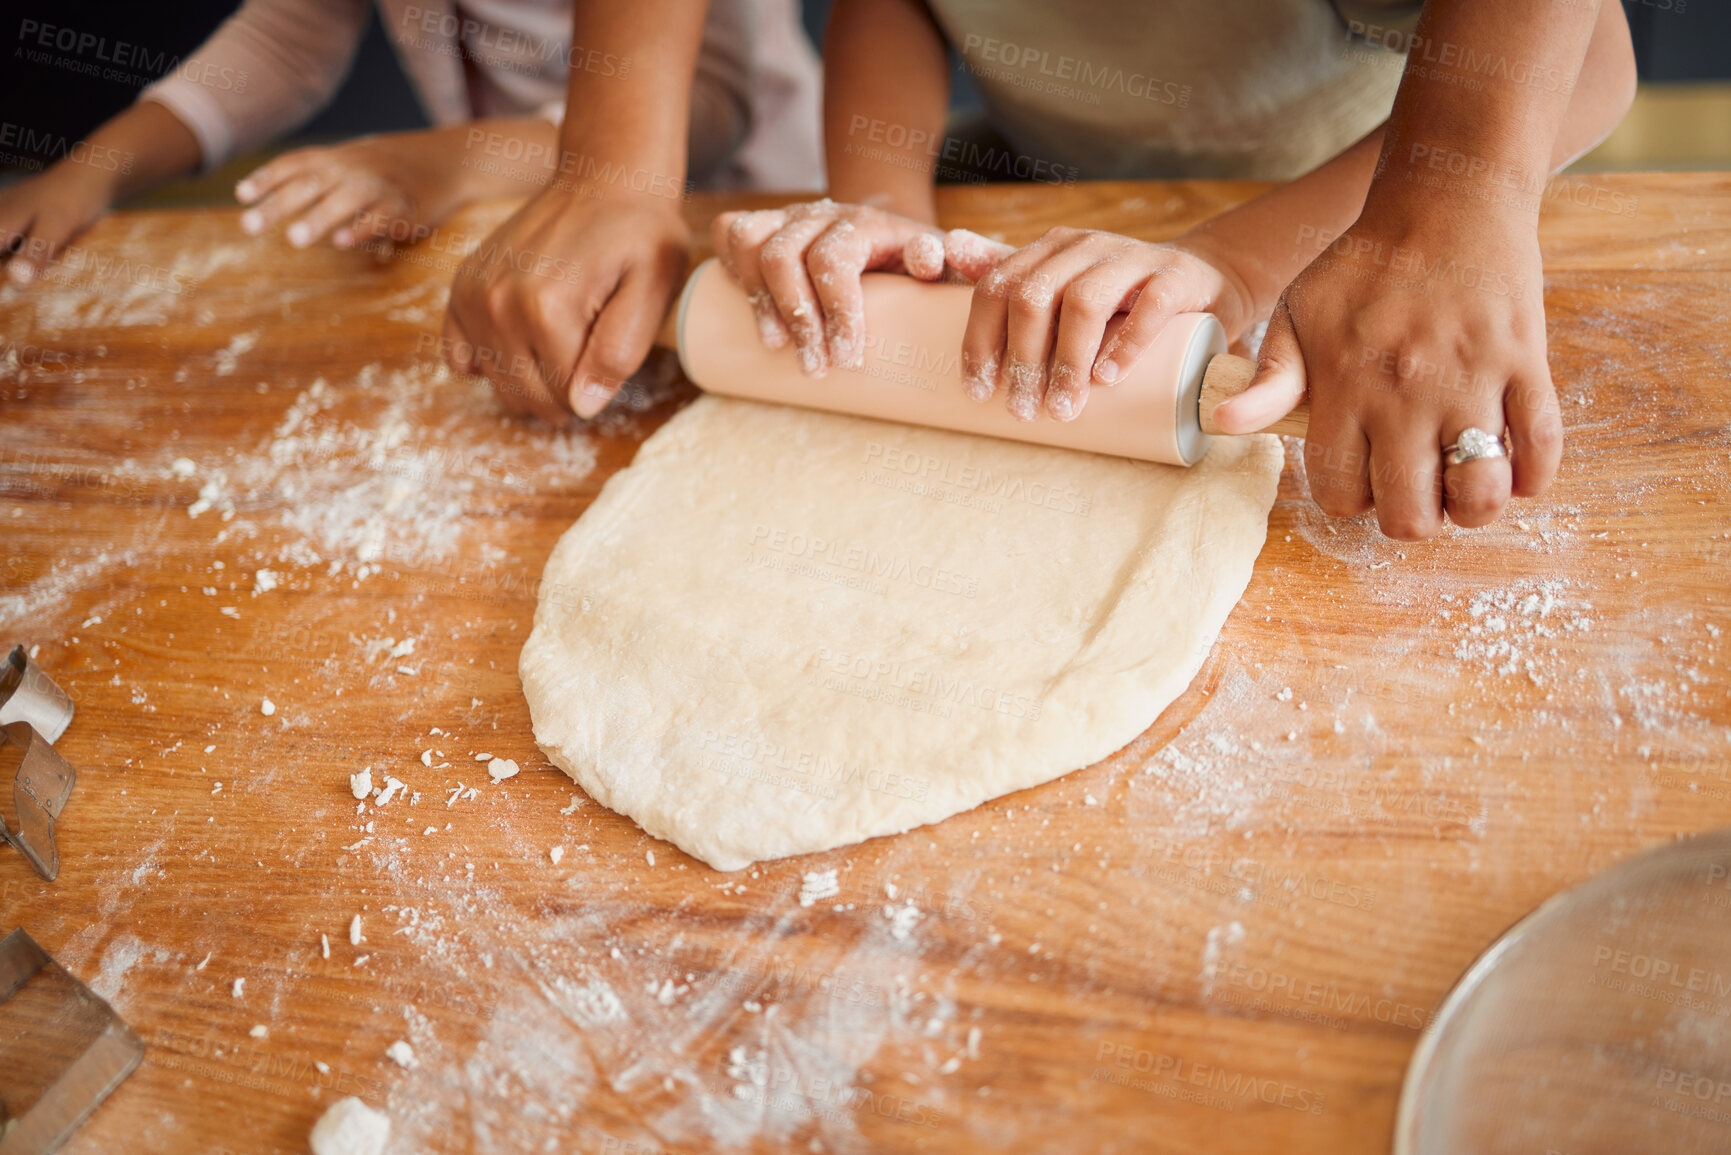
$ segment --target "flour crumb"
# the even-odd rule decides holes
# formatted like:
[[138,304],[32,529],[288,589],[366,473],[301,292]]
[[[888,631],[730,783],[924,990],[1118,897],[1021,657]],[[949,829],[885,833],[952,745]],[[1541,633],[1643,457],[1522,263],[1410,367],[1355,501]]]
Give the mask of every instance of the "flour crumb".
[[195,970],[201,972],[203,971],[210,961],[213,956],[213,952],[207,954],[203,960],[196,966]]
[[1285,687],[1275,695],[1276,700],[1284,702],[1292,700],[1293,696],[1293,690],[1289,687]]
[[273,701],[267,697],[262,699],[260,709],[262,714],[267,717],[275,715],[277,707]]
[[558,812],[562,815],[568,815],[573,813],[578,809],[581,804],[580,796],[573,794],[570,803]]
[[252,1027],[249,1032],[249,1036],[253,1038],[262,1039],[268,1038],[269,1033],[267,1025],[262,1024],[257,1024]]
[[387,776],[384,788],[380,792],[374,804],[381,807],[387,804],[401,791],[405,789],[405,784],[392,776]]
[[1091,807],[1100,806],[1099,800],[1091,794],[1085,794],[1084,799],[1084,805]]
[[418,1061],[410,1044],[402,1040],[396,1040],[386,1048],[386,1055],[400,1067],[406,1070],[413,1069],[418,1065]]
[[177,477],[189,478],[197,474],[197,465],[190,459],[184,456],[176,459],[171,465],[171,470]]
[[656,862],[655,855],[653,850],[648,850],[646,853],[646,861],[649,866],[654,867]]
[[823,871],[804,873],[799,898],[799,905],[808,908],[813,906],[817,901],[839,895],[839,885],[835,868]]
[[515,761],[501,758],[493,758],[488,764],[488,773],[492,780],[496,783],[513,777],[519,773],[519,767]]
[[351,920],[348,934],[351,945],[357,946],[364,941],[362,916],[356,913]]
[[908,941],[914,928],[921,918],[921,913],[914,903],[910,902],[900,906],[886,904],[882,909],[883,916],[891,923],[890,931],[892,936],[900,941]]
[[239,358],[256,346],[260,334],[256,331],[235,335],[228,344],[215,354],[215,376],[231,376],[236,370]]
[[474,760],[478,762],[490,762],[495,756],[489,752],[485,752],[474,755]]
[[[366,1105],[362,1100],[351,1096],[334,1103],[317,1121],[309,1137],[309,1143],[314,1155],[382,1155],[389,1139],[390,1123],[388,1116]],[[322,1074],[329,1070],[324,1064],[318,1063]]]
[[268,569],[260,569],[254,573],[254,596],[276,589],[279,584],[279,575]]
[[369,767],[357,773],[350,775],[349,779],[352,796],[358,800],[365,800],[372,791],[372,780]]
[[330,946],[327,934],[321,933],[321,954],[324,959],[330,959]]
[[246,979],[243,977],[234,979],[231,992],[233,998],[240,999],[244,994],[244,986]]
[[554,865],[558,865],[561,861],[565,852],[563,846],[555,846],[549,849],[549,858]]

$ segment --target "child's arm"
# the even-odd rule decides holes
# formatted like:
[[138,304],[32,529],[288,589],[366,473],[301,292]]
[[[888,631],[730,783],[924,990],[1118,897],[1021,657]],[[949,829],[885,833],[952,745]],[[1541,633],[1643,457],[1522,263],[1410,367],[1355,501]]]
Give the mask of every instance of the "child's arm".
[[168,109],[149,101],[129,106],[90,135],[84,145],[36,177],[0,191],[0,260],[10,253],[7,272],[14,283],[27,284],[60,255],[71,240],[95,223],[120,199],[196,169],[200,158],[198,143],[190,130]]
[[488,198],[515,198],[541,189],[557,177],[558,127],[540,116],[484,120],[441,128],[368,137],[333,146],[299,149],[279,156],[247,175],[236,187],[237,200],[252,207],[240,217],[243,230],[258,235],[289,217],[298,218],[286,228],[290,244],[303,248],[330,234],[336,247],[345,248],[379,237],[416,241],[465,203]]
[[634,0],[626,4],[581,0],[575,5],[573,43],[607,59],[631,61],[624,73],[576,67],[571,70],[555,181],[511,216],[460,267],[453,283],[444,332],[451,362],[459,370],[486,374],[508,408],[561,423],[574,409],[580,417],[594,417],[646,356],[664,312],[677,292],[688,260],[690,234],[681,214],[686,172],[689,108],[706,7],[691,0]]
[[[1426,5],[1363,212],[1285,291],[1263,344],[1258,377],[1244,397],[1216,414],[1224,429],[1253,429],[1309,393],[1311,417],[1305,456],[1313,498],[1329,514],[1350,515],[1375,507],[1383,532],[1398,539],[1423,539],[1439,531],[1444,514],[1461,526],[1480,526],[1496,520],[1511,493],[1532,496],[1546,489],[1560,461],[1562,427],[1546,361],[1541,267],[1536,225],[1548,170],[1609,132],[1633,93],[1632,58],[1620,5],[1561,4],[1553,0],[1432,0]],[[1507,426],[1511,455],[1445,465],[1442,452],[1468,426],[1498,435]]]
[[337,89],[359,43],[370,6],[368,0],[248,0],[207,41],[88,139],[130,162],[130,170],[109,181],[61,163],[40,177],[0,193],[0,239],[21,247],[29,263],[14,257],[10,271],[15,280],[29,280],[65,242],[99,218],[115,201],[202,166],[212,168],[248,146],[267,140],[312,115]]
[[945,40],[921,0],[838,0],[831,13],[825,39],[825,149],[831,195],[845,204],[828,199],[783,210],[721,214],[711,226],[715,250],[752,301],[762,339],[773,349],[793,341],[805,372],[821,376],[830,365],[856,365],[863,356],[863,308],[859,275],[869,269],[902,270],[902,249],[913,236],[936,232],[932,166],[941,146],[948,93]]

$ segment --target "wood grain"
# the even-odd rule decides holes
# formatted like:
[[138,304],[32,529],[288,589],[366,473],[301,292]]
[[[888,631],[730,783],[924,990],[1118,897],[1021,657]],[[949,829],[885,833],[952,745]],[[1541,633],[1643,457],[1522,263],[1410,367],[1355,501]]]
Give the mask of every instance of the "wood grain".
[[[485,205],[417,249],[345,255],[241,237],[233,212],[158,212],[110,217],[82,240],[75,268],[32,290],[0,289],[0,530],[5,539],[0,645],[22,640],[79,703],[60,749],[80,773],[60,827],[62,874],[52,886],[0,850],[0,931],[18,924],[113,1004],[148,1044],[144,1065],[83,1127],[68,1152],[299,1152],[318,1113],[351,1092],[392,1113],[395,1152],[660,1151],[1376,1152],[1386,1150],[1403,1069],[1424,1024],[1474,955],[1543,898],[1647,846],[1731,822],[1727,567],[1731,564],[1730,177],[1693,174],[1569,178],[1542,216],[1551,358],[1570,438],[1558,484],[1490,529],[1404,546],[1315,510],[1293,452],[1250,590],[1193,687],[1130,747],[1097,766],[905,836],[722,877],[585,799],[538,754],[514,672],[544,558],[645,437],[693,394],[663,363],[595,424],[558,432],[505,418],[486,387],[438,368],[444,290],[460,251],[510,208]],[[1176,183],[964,188],[942,195],[946,221],[1022,242],[1061,222],[1162,238],[1257,190],[1252,184]],[[405,783],[407,796],[358,816],[348,776],[364,766]],[[802,873],[837,868],[840,896],[802,909]],[[481,753],[516,759],[523,773],[493,784]],[[690,217],[769,200],[696,198]],[[394,1039],[415,1045],[412,1071],[384,1057]]]

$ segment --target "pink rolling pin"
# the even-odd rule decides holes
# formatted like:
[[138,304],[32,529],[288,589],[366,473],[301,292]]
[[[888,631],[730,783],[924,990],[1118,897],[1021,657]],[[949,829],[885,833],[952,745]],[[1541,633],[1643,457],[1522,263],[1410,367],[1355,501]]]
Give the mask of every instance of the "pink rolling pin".
[[[1110,387],[1093,387],[1081,417],[1067,424],[1044,415],[1025,423],[1008,414],[1001,395],[984,404],[966,396],[960,370],[960,345],[970,307],[971,285],[924,283],[902,275],[867,273],[863,279],[866,339],[862,366],[811,379],[801,372],[791,346],[773,352],[762,345],[748,298],[713,258],[695,269],[658,340],[676,349],[686,376],[704,390],[718,394],[1170,464],[1192,465],[1205,454],[1210,434],[1220,433],[1210,420],[1215,406],[1245,389],[1254,374],[1255,362],[1227,354],[1223,328],[1213,315],[1192,312],[1175,316],[1125,379]],[[1262,431],[1305,436],[1308,412],[1303,404]]]

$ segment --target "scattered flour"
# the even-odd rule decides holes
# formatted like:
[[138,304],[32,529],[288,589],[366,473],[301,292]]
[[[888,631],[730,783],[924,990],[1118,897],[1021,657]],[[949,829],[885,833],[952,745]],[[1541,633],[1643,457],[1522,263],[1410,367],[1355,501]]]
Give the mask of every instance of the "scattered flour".
[[1560,579],[1524,581],[1474,594],[1465,606],[1464,615],[1459,609],[1442,611],[1440,622],[1454,627],[1456,642],[1451,653],[1456,660],[1482,673],[1505,677],[1519,674],[1540,687],[1556,676],[1562,661],[1556,641],[1564,636],[1586,634],[1592,631],[1591,605],[1582,598],[1570,596],[1570,582]]
[[800,905],[808,908],[814,905],[817,901],[839,895],[839,885],[835,868],[817,872],[808,872],[804,874],[798,900]]
[[127,976],[143,957],[145,948],[143,943],[131,934],[123,933],[116,936],[103,953],[97,976],[90,984],[92,991],[113,1004],[121,994]]
[[254,348],[257,344],[259,335],[258,330],[235,335],[224,348],[218,351],[215,356],[215,375],[221,377],[233,375],[237,367],[239,358]]

